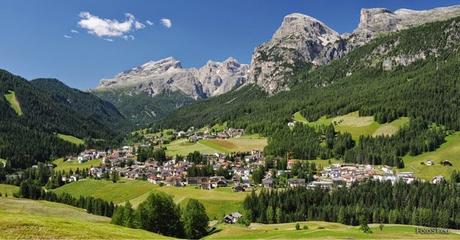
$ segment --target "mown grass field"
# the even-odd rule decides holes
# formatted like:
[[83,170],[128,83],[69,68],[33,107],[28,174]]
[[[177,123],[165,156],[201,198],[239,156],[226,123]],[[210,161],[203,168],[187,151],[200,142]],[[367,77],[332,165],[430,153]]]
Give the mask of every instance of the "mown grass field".
[[71,143],[77,145],[84,145],[85,141],[81,139],[70,135],[61,134],[57,134],[58,137],[63,140]]
[[7,194],[8,197],[13,197],[13,193],[17,193],[19,191],[19,187],[13,185],[1,184],[0,185],[0,193],[4,198]]
[[62,204],[43,201],[37,201],[22,199],[4,198],[0,198],[0,238],[5,239],[166,239],[166,237],[143,230],[133,229],[110,224],[110,218],[88,214],[82,209],[76,208]]
[[155,185],[145,181],[129,180],[123,179],[115,184],[110,181],[98,180],[84,180],[62,186],[54,191],[58,193],[66,192],[76,197],[82,196],[91,196],[104,199],[118,204],[122,204],[129,200],[135,207],[141,203],[153,192],[163,192],[172,196],[175,202],[181,205],[185,205],[189,199],[196,199],[203,203],[210,219],[220,219],[222,216],[231,212],[241,210],[241,205],[247,193],[233,193],[230,187],[210,190],[203,190],[190,186],[182,188]]
[[[398,171],[412,171],[417,177],[428,180],[431,180],[434,176],[441,175],[448,179],[449,179],[452,172],[454,170],[460,171],[460,131],[446,137],[446,142],[440,146],[437,150],[419,155],[415,156],[406,156],[403,158],[405,166],[406,167]],[[444,160],[449,160],[453,166],[443,166],[439,163]],[[420,164],[423,162],[426,163],[427,160],[432,160],[435,164],[431,166],[424,165]]]
[[359,112],[353,112],[345,115],[339,116],[332,118],[322,117],[316,121],[310,122],[303,117],[300,112],[296,112],[293,117],[295,121],[302,122],[309,125],[313,127],[326,126],[333,123],[337,131],[342,132],[347,132],[351,134],[354,140],[357,140],[361,136],[393,135],[403,126],[409,122],[409,118],[405,117],[402,117],[393,121],[389,123],[381,124],[375,122],[373,116],[359,116]]
[[82,163],[80,163],[76,160],[69,161],[65,161],[64,158],[60,158],[53,161],[53,164],[57,164],[54,170],[59,171],[63,171],[67,172],[71,170],[74,171],[78,169],[82,170],[88,168],[90,168],[94,166],[99,166],[102,160],[98,159],[90,160],[86,162]]
[[9,93],[5,94],[5,98],[13,109],[17,114],[17,115],[22,116],[23,114],[22,109],[21,109],[19,101],[17,99],[14,91],[9,91]]
[[195,143],[191,143],[186,139],[180,139],[172,142],[166,145],[167,149],[167,155],[171,156],[180,155],[184,156],[194,151],[198,151],[204,154],[223,153],[237,152],[241,152],[255,150],[262,150],[267,144],[267,139],[258,135],[246,135],[238,138],[222,139],[217,139],[201,140]]
[[337,223],[333,223],[316,221],[309,221],[307,222],[299,222],[301,229],[304,225],[308,225],[308,230],[295,230],[295,223],[279,224],[252,224],[248,227],[237,225],[230,225],[222,224],[217,226],[218,232],[212,235],[206,237],[206,239],[460,239],[460,235],[457,230],[446,235],[442,234],[421,235],[415,233],[415,226],[403,225],[384,225],[382,232],[377,224],[370,224],[373,233],[369,234],[364,233],[359,230],[359,226],[349,226]]

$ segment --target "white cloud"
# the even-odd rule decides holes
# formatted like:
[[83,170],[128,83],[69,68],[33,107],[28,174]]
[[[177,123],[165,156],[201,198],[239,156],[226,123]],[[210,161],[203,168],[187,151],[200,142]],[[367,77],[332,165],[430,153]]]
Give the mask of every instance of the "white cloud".
[[129,40],[133,40],[136,38],[132,35],[126,35],[122,36],[123,39],[127,41]]
[[91,34],[100,37],[105,37],[105,40],[109,39],[113,41],[113,39],[107,37],[121,37],[126,36],[130,32],[141,29],[145,27],[145,25],[135,19],[134,15],[127,13],[125,15],[125,20],[121,22],[115,19],[104,19],[94,15],[88,12],[81,12],[79,16],[81,18],[78,24],[81,28],[85,29]]
[[63,34],[64,38],[71,39],[73,37],[68,35],[64,35]]
[[114,40],[110,38],[103,38],[104,40],[109,42],[113,42]]
[[150,26],[154,25],[154,23],[152,21],[148,20],[144,21],[146,22],[146,24]]
[[80,33],[76,30],[73,29],[69,32],[76,34]]
[[171,28],[172,26],[172,22],[171,20],[166,18],[162,18],[161,20],[160,18],[160,23],[167,28]]

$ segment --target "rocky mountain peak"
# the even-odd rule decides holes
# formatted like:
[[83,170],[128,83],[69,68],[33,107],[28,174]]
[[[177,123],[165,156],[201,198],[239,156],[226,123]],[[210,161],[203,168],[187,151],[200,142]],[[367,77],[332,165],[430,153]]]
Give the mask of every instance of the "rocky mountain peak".
[[256,83],[270,93],[275,93],[279,91],[288,89],[286,78],[293,73],[294,69],[300,64],[308,62],[318,66],[328,59],[325,55],[332,55],[336,54],[323,52],[328,45],[332,45],[341,39],[340,35],[322,22],[312,17],[298,13],[294,13],[285,16],[281,25],[274,34],[271,40],[257,47],[254,51],[251,64],[249,79],[249,83]]
[[337,41],[339,38],[339,34],[320,21],[312,17],[303,14],[297,13],[293,13],[285,16],[281,25],[278,29],[273,36],[273,39],[280,39],[278,40],[293,38],[302,38],[306,39],[319,40],[323,46],[327,45],[328,43]]
[[280,27],[276,31],[271,39],[257,47],[253,53],[248,83],[255,83],[272,95],[280,91],[289,90],[288,84],[289,78],[297,67],[309,64],[316,66],[327,64],[334,60],[343,56],[357,47],[364,45],[383,33],[388,33],[421,25],[430,22],[440,21],[455,17],[460,16],[460,5],[455,6],[443,7],[422,11],[403,9],[393,11],[383,8],[362,9],[360,15],[360,22],[357,28],[350,34],[346,33],[341,36],[322,22],[312,17],[299,13],[295,13],[285,16]]
[[209,60],[205,65],[199,68],[182,68],[181,62],[172,57],[148,62],[132,69],[118,74],[113,79],[103,79],[95,91],[101,91],[113,89],[123,90],[130,94],[133,92],[143,92],[149,95],[154,96],[164,92],[173,91],[178,91],[195,99],[202,98],[206,98],[224,93],[241,85],[246,82],[248,69],[248,65],[239,63],[235,58],[229,58],[222,62],[213,61]]

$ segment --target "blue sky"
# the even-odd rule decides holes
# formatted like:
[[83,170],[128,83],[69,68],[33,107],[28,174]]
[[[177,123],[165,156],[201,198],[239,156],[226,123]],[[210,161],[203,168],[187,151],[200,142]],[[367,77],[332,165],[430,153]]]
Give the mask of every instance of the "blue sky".
[[[142,0],[102,0],[94,1],[54,0],[31,1],[15,0],[3,0],[0,9],[0,67],[29,79],[41,77],[54,77],[75,88],[86,89],[97,86],[100,79],[112,77],[117,73],[149,61],[173,56],[181,61],[184,67],[194,67],[203,65],[209,59],[222,61],[231,55],[244,63],[249,63],[253,49],[261,43],[269,39],[281,23],[283,16],[295,12],[303,13],[319,19],[340,33],[353,31],[359,21],[359,12],[361,8],[384,7],[394,10],[400,8],[423,9],[460,4],[460,1],[406,0],[355,0],[351,1],[339,0],[330,1],[324,0],[159,0],[152,1]],[[169,28],[164,23],[168,18],[171,24]],[[107,23],[104,19],[117,20]]]

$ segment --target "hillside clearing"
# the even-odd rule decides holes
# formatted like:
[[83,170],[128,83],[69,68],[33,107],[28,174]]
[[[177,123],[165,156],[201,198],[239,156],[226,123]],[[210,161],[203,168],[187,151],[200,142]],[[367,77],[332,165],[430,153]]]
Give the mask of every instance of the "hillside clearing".
[[258,135],[245,135],[239,138],[219,139],[213,139],[201,140],[195,143],[190,142],[186,139],[182,139],[176,140],[166,145],[167,149],[167,155],[171,156],[180,155],[184,156],[192,152],[197,151],[203,154],[225,153],[236,152],[245,152],[253,150],[262,150],[267,144],[267,139]]
[[[230,225],[222,224],[217,226],[218,232],[205,238],[206,239],[420,239],[420,235],[415,233],[415,226],[390,224],[384,226],[382,232],[379,228],[379,224],[370,224],[373,233],[369,234],[363,233],[358,226],[349,226],[338,223],[333,223],[317,221],[299,222],[301,228],[308,225],[308,230],[295,230],[296,223],[272,224],[252,224],[248,227],[240,225]],[[460,239],[460,235],[452,232],[446,235],[442,234],[442,239]],[[423,239],[439,239],[441,235],[433,234],[423,235]]]
[[0,231],[2,234],[1,238],[8,239],[27,239],[31,238],[36,239],[102,239],[161,239],[166,237],[142,230],[128,228],[110,224],[110,218],[88,214],[83,210],[62,204],[43,201],[37,201],[21,199],[0,198]]
[[85,141],[81,139],[70,135],[61,134],[57,134],[58,138],[76,145],[84,145]]
[[196,199],[203,203],[210,218],[221,218],[224,214],[241,209],[241,205],[247,193],[234,193],[230,187],[224,188],[219,188],[211,190],[202,190],[191,186],[179,188],[180,187],[171,187],[155,185],[146,181],[130,180],[124,179],[114,184],[110,181],[100,180],[84,180],[65,185],[55,190],[56,194],[65,192],[70,194],[75,197],[79,197],[80,195],[101,198],[108,201],[112,201],[117,204],[122,204],[129,200],[136,207],[145,200],[153,192],[163,192],[172,196],[175,202],[182,205],[186,204],[189,199]]
[[67,161],[66,162],[64,158],[59,158],[52,162],[57,166],[53,169],[57,171],[62,171],[69,172],[70,170],[75,171],[78,169],[82,170],[85,169],[90,168],[94,166],[98,166],[101,164],[101,160],[99,159],[90,160],[83,163],[80,163],[76,160]]
[[327,126],[328,125],[333,124],[336,130],[342,133],[347,132],[351,134],[354,140],[358,140],[360,136],[372,136],[385,135],[390,136],[396,133],[401,127],[409,123],[409,118],[403,117],[397,119],[389,123],[381,124],[377,123],[372,116],[359,116],[359,112],[353,112],[345,115],[339,116],[333,118],[329,118],[324,116],[313,122],[310,122],[302,116],[300,112],[296,112],[293,116],[293,119],[298,122],[301,122],[313,127]]
[[3,95],[5,96],[5,98],[16,113],[18,116],[22,116],[23,114],[20,104],[16,97],[15,92],[10,90],[7,94]]
[[[414,156],[406,156],[402,158],[406,167],[398,171],[413,171],[416,176],[423,179],[427,180],[431,180],[434,176],[441,175],[448,179],[449,179],[452,172],[454,170],[460,171],[460,132],[456,132],[446,137],[446,142],[433,152],[428,152],[420,155]],[[445,160],[449,160],[453,166],[444,166],[439,163]],[[427,160],[432,160],[434,163],[434,165],[430,166],[421,163],[426,163]]]

